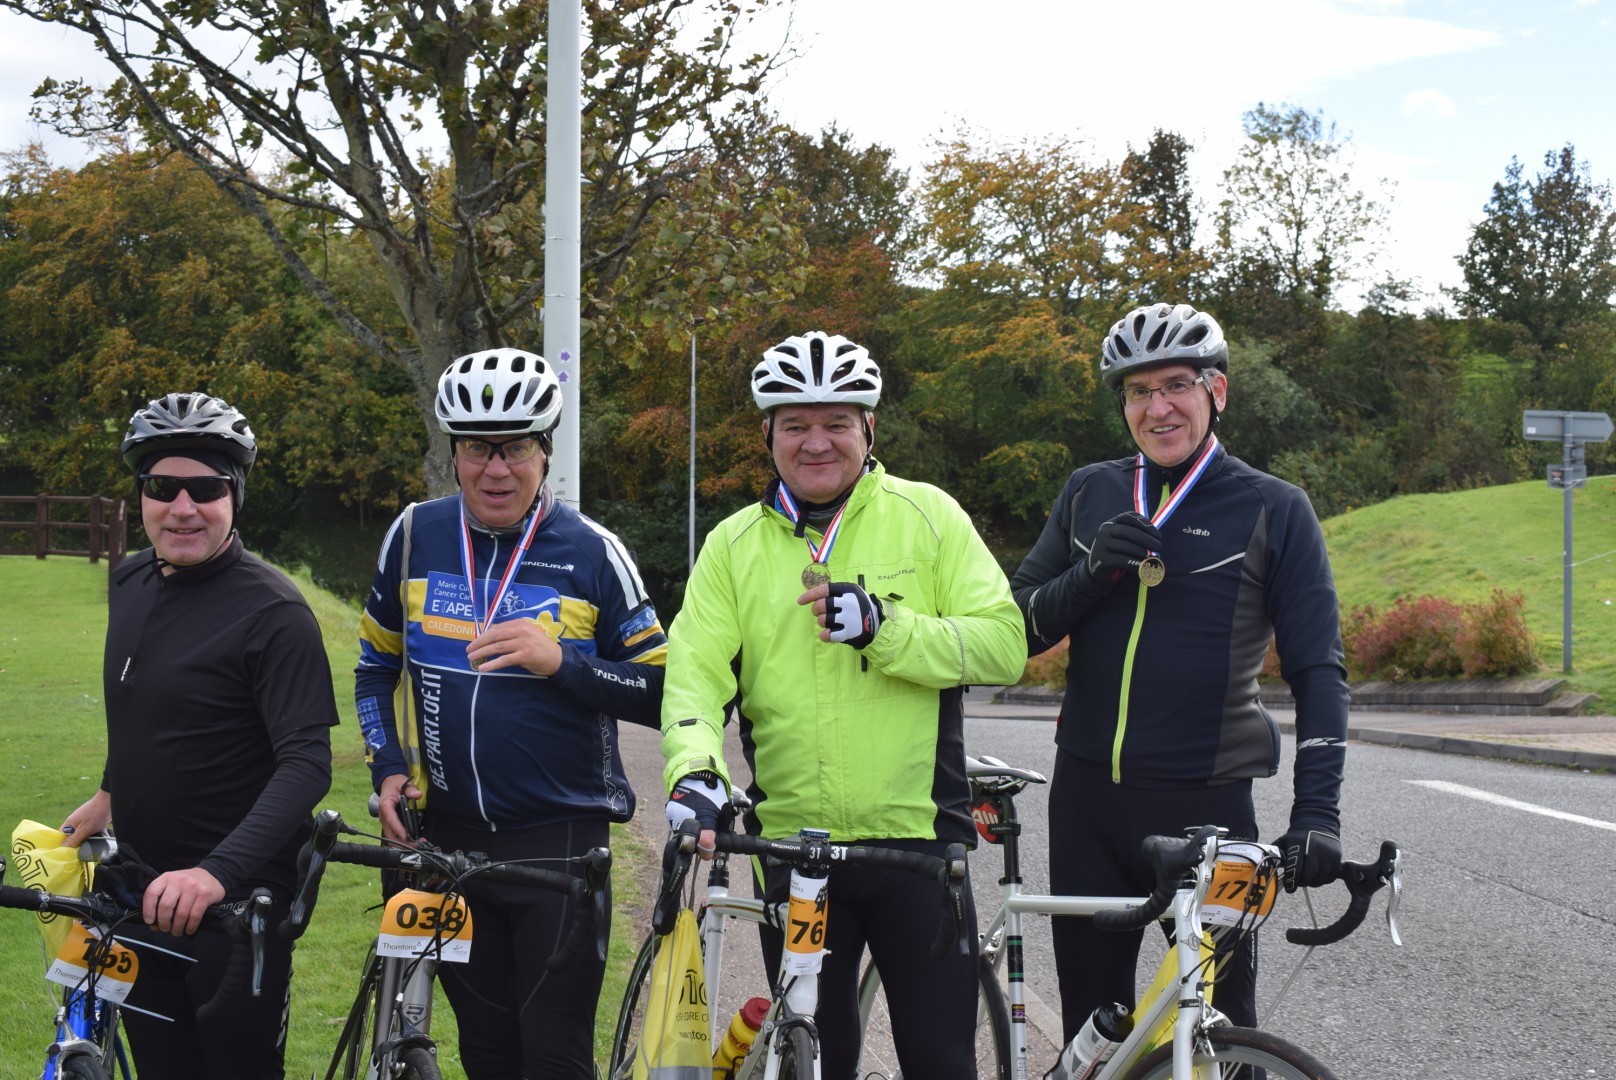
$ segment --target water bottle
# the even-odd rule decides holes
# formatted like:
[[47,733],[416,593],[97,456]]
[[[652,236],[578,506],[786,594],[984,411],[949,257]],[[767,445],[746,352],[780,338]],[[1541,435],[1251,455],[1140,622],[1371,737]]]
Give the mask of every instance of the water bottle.
[[741,1008],[732,1020],[726,1033],[719,1043],[713,1061],[713,1080],[729,1080],[741,1061],[749,1051],[770,1006],[770,1000],[760,997],[751,997]]
[[1045,1076],[1045,1080],[1084,1080],[1108,1060],[1120,1043],[1132,1031],[1133,1019],[1127,1006],[1114,1004],[1096,1009],[1061,1054],[1056,1064]]

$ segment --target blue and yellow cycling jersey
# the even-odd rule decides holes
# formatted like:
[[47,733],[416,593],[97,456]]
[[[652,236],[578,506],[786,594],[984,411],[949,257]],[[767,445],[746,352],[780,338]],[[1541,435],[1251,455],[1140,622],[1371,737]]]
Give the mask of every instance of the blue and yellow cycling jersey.
[[[554,498],[546,486],[537,509],[540,521],[503,594],[499,585],[518,546],[519,532],[469,528],[474,582],[464,572],[459,495],[423,503],[414,508],[409,572],[402,570],[402,515],[388,531],[361,623],[355,691],[359,718],[374,782],[407,771],[397,737],[393,696],[401,672],[404,635],[408,635],[409,689],[430,808],[460,821],[497,829],[529,827],[589,816],[627,821],[636,805],[617,747],[617,721],[658,724],[666,638],[631,557],[615,535]],[[562,666],[547,678],[519,668],[478,673],[465,655],[479,617],[493,623],[526,618],[539,622],[562,647]],[[490,614],[485,606],[498,595],[498,609]]]

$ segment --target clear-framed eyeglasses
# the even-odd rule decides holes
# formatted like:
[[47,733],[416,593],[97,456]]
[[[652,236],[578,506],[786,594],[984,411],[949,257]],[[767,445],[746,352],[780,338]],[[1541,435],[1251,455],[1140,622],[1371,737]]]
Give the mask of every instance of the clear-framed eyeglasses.
[[1142,385],[1133,385],[1121,387],[1119,393],[1124,405],[1147,405],[1158,392],[1168,401],[1182,399],[1194,391],[1197,385],[1204,384],[1211,388],[1205,373],[1192,379],[1175,379],[1157,387],[1150,387]]
[[458,438],[455,443],[456,454],[472,462],[485,464],[497,455],[511,465],[518,465],[533,460],[541,449],[539,440],[535,435],[497,443],[471,438]]

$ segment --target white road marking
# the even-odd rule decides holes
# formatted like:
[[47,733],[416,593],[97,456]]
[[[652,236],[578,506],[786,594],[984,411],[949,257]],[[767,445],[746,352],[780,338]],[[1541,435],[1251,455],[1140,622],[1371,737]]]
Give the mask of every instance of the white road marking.
[[1449,782],[1433,780],[1417,780],[1408,782],[1433,789],[1482,801],[1509,808],[1616,832],[1616,823],[1610,822],[1552,809],[1483,790]]

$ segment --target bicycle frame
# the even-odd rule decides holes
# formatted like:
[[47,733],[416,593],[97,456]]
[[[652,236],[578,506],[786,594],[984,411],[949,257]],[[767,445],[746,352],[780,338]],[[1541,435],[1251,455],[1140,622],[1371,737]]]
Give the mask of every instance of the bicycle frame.
[[91,1051],[111,1077],[114,1063],[122,1080],[131,1080],[131,1072],[119,1028],[117,1006],[94,997],[80,989],[64,989],[62,1006],[58,1009],[55,1041],[47,1051],[41,1080],[56,1080],[60,1063],[65,1052],[82,1046]]
[[[717,1045],[730,1021],[728,1013],[717,1008],[715,988],[720,985],[727,924],[733,920],[779,928],[785,927],[787,904],[729,895],[728,854],[718,853],[712,861],[700,921],[705,985],[709,988],[710,1045]],[[819,1043],[813,1024],[818,1005],[819,989],[817,971],[787,978],[782,970],[777,976],[786,990],[774,993],[753,1048],[736,1071],[734,1080],[777,1080],[779,1068],[776,1042],[786,1023],[808,1024],[813,1038],[813,1076],[820,1076]]]
[[[1179,994],[1162,993],[1135,1013],[1133,1030],[1092,1080],[1111,1080],[1122,1075],[1145,1053],[1147,1040],[1171,1009],[1178,1008],[1174,1031],[1174,1075],[1191,1077],[1195,1034],[1205,1025],[1228,1022],[1206,1002],[1200,973],[1203,966],[1201,909],[1215,855],[1214,846],[1197,869],[1194,884],[1177,890],[1165,918],[1174,919],[1174,952],[1178,973]],[[1011,1014],[1011,1047],[1013,1074],[1017,1080],[1027,1077],[1026,1001],[1021,959],[1021,917],[1026,914],[1091,917],[1102,912],[1118,912],[1144,905],[1146,897],[1082,897],[1027,893],[1020,890],[1019,874],[1005,874],[1003,905],[983,934],[982,953],[997,971],[1009,957],[1010,969],[1008,1000]],[[1007,837],[1007,866],[1012,860],[1014,837]]]
[[[982,953],[995,973],[1008,962],[1009,976],[1011,1071],[1016,1080],[1025,1080],[1028,1069],[1021,919],[1026,914],[1093,917],[1115,929],[1138,929],[1157,918],[1172,919],[1174,927],[1170,958],[1178,977],[1134,1012],[1132,1030],[1090,1080],[1113,1080],[1126,1074],[1154,1048],[1148,1046],[1171,1009],[1177,1009],[1172,1035],[1172,1076],[1193,1077],[1198,1047],[1209,1041],[1208,1033],[1227,1026],[1231,1036],[1239,1030],[1206,1000],[1205,921],[1220,923],[1226,932],[1245,933],[1265,921],[1276,888],[1277,849],[1247,841],[1225,841],[1225,830],[1205,826],[1186,839],[1149,838],[1143,851],[1156,867],[1158,882],[1153,898],[1087,897],[1023,893],[1014,797],[1028,783],[1044,783],[1043,776],[990,759],[969,762],[982,833],[1004,847],[1003,903],[983,935]],[[1352,895],[1348,911],[1327,927],[1289,928],[1284,936],[1291,943],[1311,947],[1341,940],[1361,924],[1373,894],[1386,884],[1392,885],[1386,916],[1393,943],[1400,944],[1395,915],[1400,889],[1398,845],[1384,840],[1377,861],[1369,863],[1342,862],[1339,879]],[[1222,876],[1218,868],[1220,849],[1229,860],[1253,865],[1253,875]],[[1216,889],[1216,916],[1202,919],[1210,890]]]

